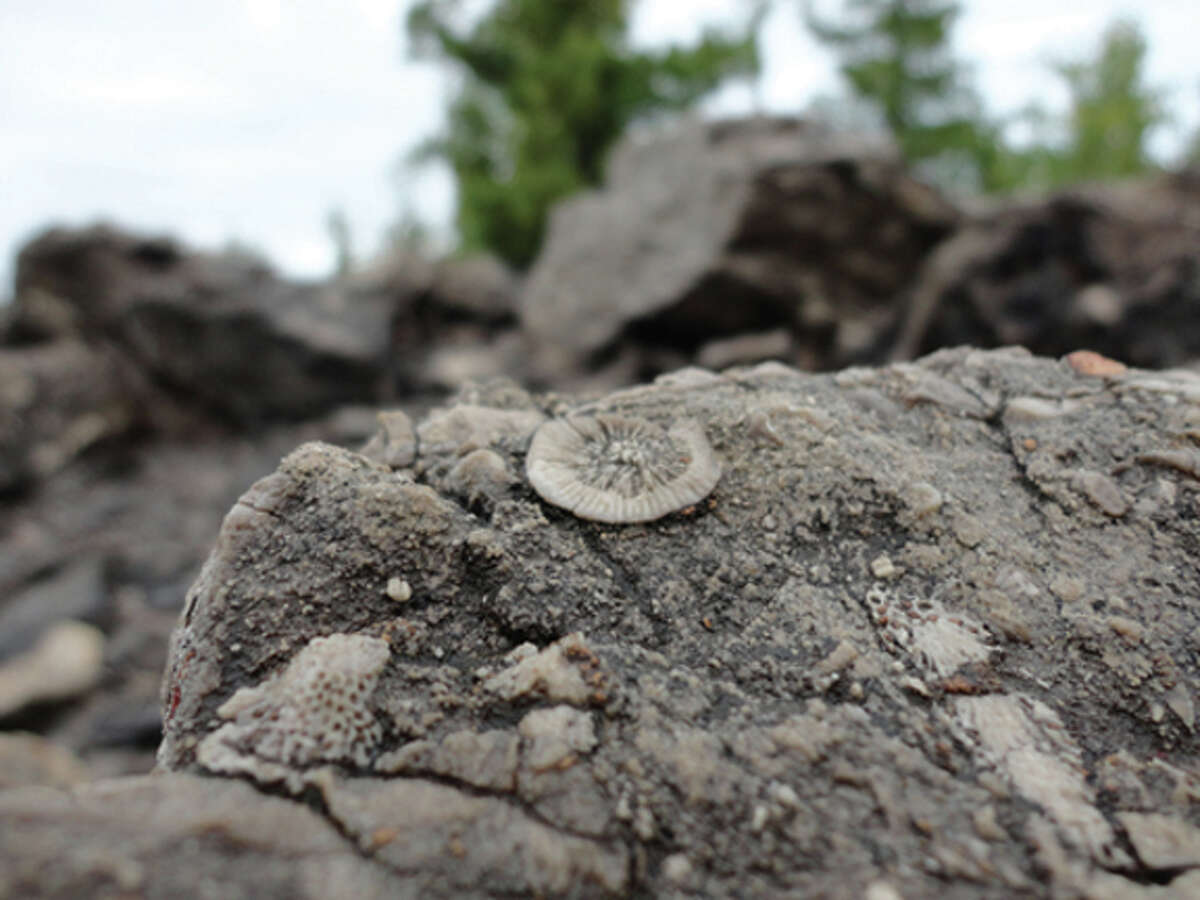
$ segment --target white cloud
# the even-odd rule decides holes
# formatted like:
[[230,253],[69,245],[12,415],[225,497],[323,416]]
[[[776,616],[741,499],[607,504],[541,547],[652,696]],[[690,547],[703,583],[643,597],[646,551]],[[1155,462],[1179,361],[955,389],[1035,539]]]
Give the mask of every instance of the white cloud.
[[151,74],[147,76],[142,75],[101,77],[74,84],[72,88],[78,101],[88,104],[106,104],[116,107],[161,107],[201,102],[210,102],[222,96],[222,90],[208,81]]
[[246,12],[249,23],[256,29],[262,31],[273,31],[281,25],[283,13],[281,0],[246,0]]

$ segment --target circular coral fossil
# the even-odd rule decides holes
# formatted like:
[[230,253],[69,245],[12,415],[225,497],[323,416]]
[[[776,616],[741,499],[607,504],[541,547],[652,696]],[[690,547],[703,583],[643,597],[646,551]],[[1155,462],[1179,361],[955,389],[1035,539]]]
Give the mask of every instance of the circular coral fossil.
[[721,470],[701,426],[693,420],[678,422],[668,431],[648,421],[625,416],[600,414],[595,416],[577,416],[545,422],[534,435],[526,460],[526,471],[533,488],[547,502],[566,509],[581,518],[610,523],[629,523],[650,521],[686,507],[705,497],[718,482]]

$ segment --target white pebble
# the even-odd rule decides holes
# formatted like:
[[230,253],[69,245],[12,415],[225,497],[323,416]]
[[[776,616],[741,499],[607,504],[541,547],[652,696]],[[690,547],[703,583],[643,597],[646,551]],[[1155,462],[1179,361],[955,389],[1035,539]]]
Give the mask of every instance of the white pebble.
[[412,595],[412,591],[411,587],[407,581],[399,577],[393,577],[387,582],[386,592],[387,596],[398,603],[403,603],[408,601]]
[[897,574],[897,569],[890,559],[886,554],[882,554],[871,562],[870,567],[873,574],[876,578],[883,579],[890,578]]

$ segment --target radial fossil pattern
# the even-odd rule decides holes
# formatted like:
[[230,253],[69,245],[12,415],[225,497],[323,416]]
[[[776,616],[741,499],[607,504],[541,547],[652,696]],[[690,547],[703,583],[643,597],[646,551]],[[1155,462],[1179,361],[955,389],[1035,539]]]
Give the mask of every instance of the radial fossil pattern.
[[546,502],[565,508],[581,518],[612,523],[628,523],[654,520],[699,501],[713,489],[722,472],[700,425],[691,419],[677,423],[668,431],[648,421],[631,417],[604,414],[591,417],[578,416],[546,422],[535,434],[526,459],[526,471],[533,488]]

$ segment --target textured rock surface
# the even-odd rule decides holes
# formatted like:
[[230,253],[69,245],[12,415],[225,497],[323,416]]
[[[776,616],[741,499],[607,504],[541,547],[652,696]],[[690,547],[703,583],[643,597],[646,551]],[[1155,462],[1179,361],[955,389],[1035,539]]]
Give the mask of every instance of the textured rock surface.
[[862,359],[893,325],[899,308],[895,300],[913,276],[921,258],[954,226],[958,213],[930,189],[907,176],[888,147],[864,139],[831,134],[816,125],[786,118],[692,126],[651,140],[625,142],[614,154],[604,189],[567,200],[554,210],[545,245],[528,279],[520,313],[543,376],[558,377],[590,364],[595,357],[633,351],[645,368],[661,370],[665,361],[689,359],[705,342],[780,328],[793,338],[780,354],[777,340],[766,355],[794,359],[808,368],[827,368]]
[[[278,426],[252,437],[223,435],[191,440],[164,440],[96,449],[11,504],[0,504],[0,696],[24,699],[0,727],[35,731],[82,755],[95,775],[149,770],[161,732],[158,696],[168,637],[190,583],[195,580],[224,514],[249,483],[274,469],[280,458],[300,442],[319,438],[358,447],[370,433],[376,418],[371,409],[352,416],[349,409],[335,418],[298,426]],[[47,632],[71,620],[88,622],[104,631],[103,675],[93,691],[83,696],[49,702],[39,678],[32,682],[8,662],[31,654]],[[69,659],[54,664],[54,680],[73,664]]]
[[72,792],[28,788],[0,793],[0,857],[4,859],[0,896],[7,898],[42,897],[172,897],[273,898],[386,897],[386,871],[361,857],[327,820],[299,804],[260,795],[244,783],[175,775],[163,778],[148,776],[92,783]]
[[[1197,482],[1200,375],[1133,371],[1102,378],[1020,351],[952,350],[910,364],[810,377],[773,364],[716,375],[693,368],[589,402],[531,398],[505,382],[475,388],[419,425],[414,465],[396,469],[324,444],[303,445],[242,497],[228,514],[174,636],[164,690],[164,769],[201,772],[196,751],[253,706],[235,697],[289,696],[290,667],[330,634],[363,648],[387,648],[387,660],[353,700],[375,718],[354,758],[283,754],[243,739],[238,767],[273,797],[218,778],[211,795],[237,790],[244,811],[292,806],[312,830],[329,821],[358,856],[350,870],[406,896],[639,893],[664,896],[1193,897],[1200,883],[1195,856],[1200,773],[1195,752]],[[725,471],[709,501],[658,522],[620,527],[587,522],[541,502],[522,479],[469,499],[450,487],[459,457],[488,450],[515,476],[540,416],[617,411],[666,424],[683,414],[701,421]],[[279,858],[289,838],[257,844],[258,860]],[[303,837],[291,851],[292,864],[314,858]],[[179,773],[157,781],[165,804]],[[147,894],[165,876],[145,868]]]

